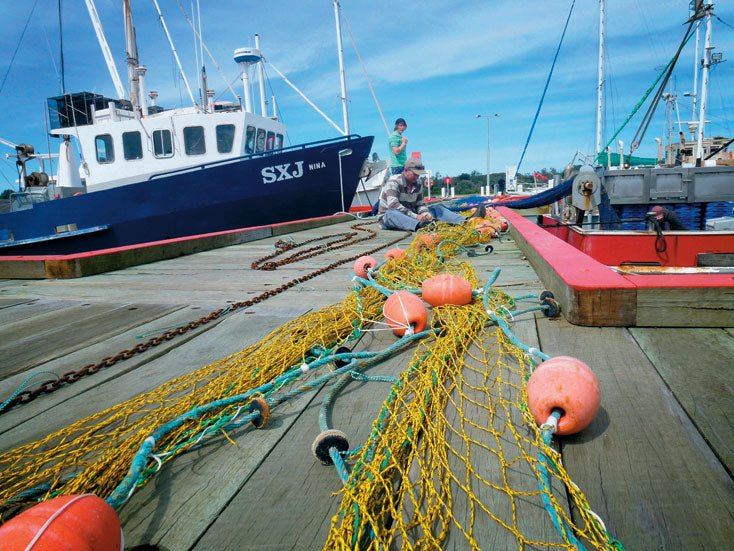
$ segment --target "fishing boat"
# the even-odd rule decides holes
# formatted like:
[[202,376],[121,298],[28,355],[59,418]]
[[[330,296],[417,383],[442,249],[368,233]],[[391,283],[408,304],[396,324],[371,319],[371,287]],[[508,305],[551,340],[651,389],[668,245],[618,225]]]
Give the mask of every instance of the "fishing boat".
[[[69,254],[328,215],[349,210],[362,167],[374,139],[349,133],[345,107],[345,127],[338,138],[285,146],[286,128],[274,108],[267,113],[262,68],[263,58],[256,35],[254,48],[237,48],[232,57],[241,68],[245,102],[215,102],[206,82],[206,71],[202,64],[201,94],[197,101],[185,76],[160,10],[154,1],[192,105],[168,110],[156,104],[158,93],[145,87],[146,67],[139,63],[130,7],[128,0],[124,2],[129,91],[124,90],[92,1],[86,3],[118,97],[84,91],[48,98],[49,135],[60,140],[57,173],[31,170],[32,163],[49,156],[37,155],[32,144],[15,145],[20,191],[11,196],[8,209],[0,215],[0,255],[32,255]],[[260,111],[255,113],[251,80],[258,70]]]

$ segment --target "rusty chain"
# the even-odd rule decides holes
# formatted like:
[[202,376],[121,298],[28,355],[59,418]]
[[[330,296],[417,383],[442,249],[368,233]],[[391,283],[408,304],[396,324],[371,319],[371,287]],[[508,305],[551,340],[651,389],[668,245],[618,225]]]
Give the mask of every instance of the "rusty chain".
[[[123,350],[112,356],[108,356],[95,363],[89,364],[79,369],[66,372],[57,380],[45,381],[33,389],[20,391],[13,399],[8,401],[4,409],[0,410],[0,415],[19,405],[28,403],[43,394],[48,394],[97,372],[106,367],[110,367],[158,345],[219,318],[222,314],[256,305],[293,287],[365,255],[369,255],[399,242],[412,233],[407,232],[398,238],[359,254],[335,262],[285,283],[274,289],[266,291],[257,296],[247,300],[232,303],[226,308],[218,309],[199,319],[154,337],[129,349]],[[275,243],[277,251],[252,263],[252,269],[273,270],[279,266],[319,255],[376,237],[377,231],[361,227],[375,222],[352,224],[351,229],[368,232],[368,236],[357,239],[352,239],[358,232],[348,232],[309,239],[299,243],[288,243],[281,240]],[[325,239],[334,239],[321,246],[309,248],[281,260],[264,263],[286,251]]]

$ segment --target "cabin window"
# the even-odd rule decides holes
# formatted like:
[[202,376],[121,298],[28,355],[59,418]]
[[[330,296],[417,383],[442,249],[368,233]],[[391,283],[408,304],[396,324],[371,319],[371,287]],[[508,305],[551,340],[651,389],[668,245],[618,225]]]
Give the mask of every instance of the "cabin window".
[[229,153],[232,151],[235,132],[235,126],[231,124],[225,125],[217,125],[216,128],[217,152],[221,153]]
[[282,149],[283,147],[284,142],[284,138],[282,134],[276,134],[275,143],[275,149]]
[[101,164],[108,164],[114,162],[114,149],[112,136],[108,134],[96,136],[95,141],[97,162]]
[[184,139],[185,153],[188,155],[203,155],[206,151],[204,137],[204,129],[202,126],[184,127]]
[[158,158],[165,158],[173,156],[173,144],[171,130],[155,130],[153,133],[154,155]]
[[129,160],[142,159],[143,157],[142,141],[140,132],[134,131],[132,132],[124,132],[122,136],[124,159]]
[[263,129],[257,129],[256,148],[256,152],[263,152],[265,149],[265,145],[266,131]]
[[246,132],[246,136],[245,153],[247,154],[251,154],[255,152],[255,139],[256,131],[255,127],[251,126],[247,126]]
[[266,143],[266,150],[270,151],[270,150],[274,149],[275,141],[275,133],[273,132],[267,132]]

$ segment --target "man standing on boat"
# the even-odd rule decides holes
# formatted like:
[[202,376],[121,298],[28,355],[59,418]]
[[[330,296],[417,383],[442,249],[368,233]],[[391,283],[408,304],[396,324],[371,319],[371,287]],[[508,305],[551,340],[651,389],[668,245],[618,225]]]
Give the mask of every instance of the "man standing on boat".
[[394,132],[389,136],[390,158],[390,173],[393,175],[402,173],[407,154],[406,150],[408,139],[402,135],[408,126],[404,118],[398,118],[395,122]]
[[383,186],[380,196],[378,213],[380,218],[382,228],[387,229],[407,231],[415,231],[427,225],[434,219],[453,224],[461,224],[466,218],[440,205],[426,206],[423,200],[422,187],[419,181],[420,176],[427,172],[419,159],[411,157],[404,164],[402,173],[391,176]]
[[677,213],[661,206],[653,206],[650,213],[654,215],[655,223],[663,230],[685,230],[685,228]]

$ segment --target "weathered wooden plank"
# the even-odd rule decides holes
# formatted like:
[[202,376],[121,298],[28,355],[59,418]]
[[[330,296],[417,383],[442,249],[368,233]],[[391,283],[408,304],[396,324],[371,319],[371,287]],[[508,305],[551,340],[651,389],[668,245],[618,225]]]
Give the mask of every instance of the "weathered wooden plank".
[[620,539],[629,549],[727,549],[734,535],[734,483],[626,329],[574,327],[562,320],[537,324],[544,351],[552,355],[573,355],[588,363],[599,377],[602,394],[602,408],[591,426],[579,434],[562,440],[564,463],[572,478],[585,493],[591,506],[604,520],[611,535]]
[[34,302],[34,299],[28,298],[22,299],[24,298],[0,298],[0,311],[17,305],[26,304]]
[[283,318],[234,315],[225,319],[216,327],[199,335],[194,339],[173,348],[162,356],[156,357],[132,370],[81,393],[75,395],[53,407],[49,408],[6,431],[0,441],[0,449],[5,450],[42,437],[77,420],[145,392],[149,391],[174,378],[187,374],[260,340],[266,333],[289,320]]
[[[268,547],[294,549],[316,549],[322,547],[330,527],[330,521],[340,505],[340,495],[334,495],[342,485],[333,467],[322,466],[309,451],[314,438],[319,434],[318,413],[324,390],[312,401],[286,435],[272,450],[259,469],[249,477],[240,491],[195,545],[194,549],[259,549]],[[389,383],[350,383],[335,402],[332,418],[334,427],[346,433],[353,448],[366,439],[372,423],[389,391]],[[397,374],[406,367],[413,350],[407,350],[370,370],[369,374]],[[376,333],[363,338],[359,345],[371,350],[380,350],[395,338],[385,333]],[[163,540],[161,544],[175,548],[171,540]]]
[[637,325],[651,327],[665,326],[670,327],[734,327],[734,287],[727,288],[692,288],[676,289],[640,288],[637,292]]
[[734,336],[719,329],[677,329],[663,328],[653,329],[631,328],[630,332],[700,432],[730,473],[734,472],[734,428],[732,424],[731,413],[734,406],[734,387],[731,370],[734,363]]
[[[8,397],[30,377],[34,377],[32,388],[45,381],[55,379],[49,372],[60,376],[69,371],[77,370],[89,364],[96,364],[103,358],[134,347],[150,338],[199,319],[202,314],[198,308],[176,308],[173,312],[83,348],[0,381],[0,401]],[[171,340],[165,340],[158,345],[90,376],[85,377],[50,394],[43,394],[31,402],[3,411],[0,417],[0,435],[10,429],[75,396],[140,367],[192,339],[200,333],[213,329],[223,318],[201,326]]]
[[173,311],[170,306],[162,305],[125,304],[121,305],[89,304],[76,304],[63,309],[53,311],[3,326],[0,330],[0,377],[4,378],[23,371],[35,365],[52,360],[89,345],[101,341],[126,330],[159,317]]

